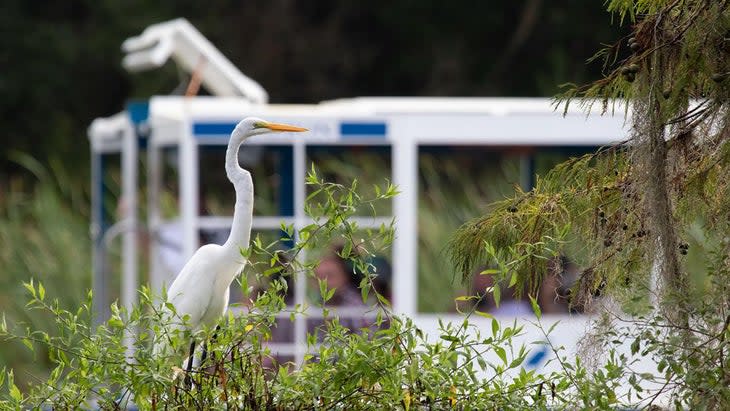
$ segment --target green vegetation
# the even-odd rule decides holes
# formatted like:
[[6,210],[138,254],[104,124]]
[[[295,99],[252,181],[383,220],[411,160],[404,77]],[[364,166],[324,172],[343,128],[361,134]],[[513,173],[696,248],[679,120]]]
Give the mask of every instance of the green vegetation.
[[[396,193],[394,186],[383,186],[373,198],[360,197],[353,188],[323,181],[311,173],[307,183],[322,196],[308,205],[308,214],[318,217],[315,223],[301,230],[298,241],[284,260],[275,245],[256,240],[243,254],[257,262],[247,267],[241,290],[254,301],[241,315],[222,317],[219,330],[206,329],[194,336],[184,331],[171,332],[167,323],[187,320],[166,315],[148,289],[141,289],[141,303],[129,313],[113,304],[111,318],[97,329],[90,329],[90,298],[76,308],[64,309],[42,283],[29,282],[24,285],[31,297],[27,307],[37,315],[54,319],[54,329],[46,331],[5,320],[0,323],[0,335],[5,340],[22,342],[30,349],[46,349],[54,370],[21,391],[11,370],[0,374],[0,405],[6,408],[38,408],[49,406],[61,410],[92,406],[115,410],[135,403],[141,410],[174,409],[225,409],[248,410],[271,409],[396,409],[415,410],[438,409],[561,409],[565,408],[608,409],[619,404],[634,404],[644,388],[639,385],[649,377],[630,372],[631,357],[611,350],[605,362],[590,369],[549,343],[550,329],[543,329],[547,339],[537,342],[555,353],[562,372],[543,374],[521,368],[529,349],[512,341],[523,332],[521,327],[492,321],[488,330],[476,329],[466,318],[462,324],[442,324],[438,335],[429,339],[408,319],[390,314],[387,301],[372,288],[373,270],[365,255],[342,252],[365,275],[360,285],[364,301],[374,292],[376,319],[373,328],[351,332],[340,325],[335,310],[326,307],[333,290],[321,287],[321,303],[329,320],[319,339],[307,338],[309,353],[301,364],[278,364],[266,345],[273,331],[275,316],[285,309],[286,282],[273,274],[313,276],[314,262],[301,262],[297,253],[329,243],[335,238],[345,238],[345,250],[354,244],[373,253],[382,253],[379,245],[392,243],[392,226],[369,232],[364,244],[359,244],[358,227],[350,220],[363,205],[391,199]],[[207,357],[189,371],[183,360],[192,337],[207,345]],[[247,283],[269,280],[269,287],[250,296]],[[132,343],[136,350],[131,358],[125,349],[125,333],[136,330]],[[151,346],[162,340],[172,349],[153,356]],[[653,334],[636,343],[634,354],[653,339]],[[541,315],[536,300],[532,300],[538,328]],[[628,393],[617,390],[625,380],[632,384]],[[289,316],[301,316],[304,307],[296,306]],[[486,353],[494,354],[495,361],[484,360]],[[679,372],[670,363],[671,373]],[[489,316],[475,311],[472,315]]]
[[[0,199],[0,264],[3,274],[0,278],[2,293],[0,300],[0,310],[8,323],[25,323],[33,329],[50,332],[56,328],[55,319],[39,315],[26,309],[26,292],[21,283],[33,280],[41,281],[64,307],[79,307],[84,300],[90,284],[90,252],[88,218],[83,212],[83,194],[65,178],[61,164],[52,165],[52,172],[28,157],[16,155],[15,159],[34,173],[40,180],[29,193],[19,187],[23,182],[15,179],[15,187]],[[43,377],[51,365],[44,348],[38,346],[38,352],[31,354],[18,342],[3,341],[0,345],[0,364],[17,370],[16,379],[22,386],[30,382],[32,377]]]
[[[666,386],[678,408],[721,409],[730,404],[728,349],[730,297],[727,286],[730,281],[729,202],[730,145],[729,116],[730,7],[727,2],[683,1],[613,1],[608,2],[608,9],[632,24],[632,34],[603,49],[597,56],[605,59],[606,77],[583,87],[571,87],[557,102],[565,107],[575,100],[589,107],[597,103],[609,112],[616,103],[627,103],[632,130],[628,143],[563,163],[554,169],[529,192],[518,192],[514,197],[497,204],[494,211],[463,226],[449,244],[453,261],[467,278],[481,258],[505,261],[494,274],[496,281],[530,289],[533,294],[551,262],[569,246],[580,249],[582,271],[571,294],[573,304],[600,312],[604,320],[593,332],[600,338],[618,336],[619,340],[635,340],[631,351],[652,356],[659,365],[659,373],[652,377]],[[702,266],[693,265],[687,256],[698,253],[690,243],[694,237],[704,245]],[[610,307],[618,304],[625,312]]]

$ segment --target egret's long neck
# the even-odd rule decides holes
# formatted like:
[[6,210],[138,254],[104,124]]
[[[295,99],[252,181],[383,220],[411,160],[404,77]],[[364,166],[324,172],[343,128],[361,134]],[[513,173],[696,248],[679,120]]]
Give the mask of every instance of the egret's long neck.
[[238,254],[239,248],[247,248],[249,245],[251,225],[253,210],[253,197],[254,191],[251,175],[248,171],[241,168],[238,162],[238,154],[239,148],[243,140],[243,136],[235,130],[232,135],[226,151],[225,167],[228,179],[233,183],[235,189],[236,197],[233,221],[230,234],[224,246]]

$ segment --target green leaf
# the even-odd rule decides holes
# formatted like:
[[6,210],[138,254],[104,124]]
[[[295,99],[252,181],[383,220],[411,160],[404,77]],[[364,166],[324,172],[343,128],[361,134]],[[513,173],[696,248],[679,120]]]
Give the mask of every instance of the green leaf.
[[606,394],[607,394],[607,399],[609,404],[613,404],[617,402],[617,400],[615,392],[612,390],[608,390]]
[[340,256],[344,259],[348,259],[351,257],[352,251],[352,242],[350,241],[345,241],[342,247],[342,252],[341,250]]
[[639,374],[642,379],[649,381],[653,381],[655,380],[655,376],[651,373],[641,373]]
[[391,305],[391,304],[384,296],[379,293],[375,293],[376,296],[379,302],[388,307],[392,306]]
[[491,328],[492,330],[492,336],[496,338],[500,328],[499,322],[494,318],[492,318]]
[[511,288],[516,284],[518,279],[517,272],[515,271],[513,271],[510,279],[508,287]]
[[20,403],[21,402],[23,398],[22,394],[18,388],[14,383],[14,377],[12,369],[8,374],[8,383],[7,381],[10,396],[16,403]]
[[306,197],[305,202],[309,202],[312,198],[316,197],[322,191],[321,187],[320,189],[315,190]]
[[490,268],[484,270],[479,273],[481,275],[490,275],[499,274],[501,271],[497,269]]
[[320,292],[320,296],[324,297],[326,295],[327,291],[327,286],[326,281],[322,279],[318,279],[319,290]]
[[500,286],[496,286],[492,288],[492,290],[493,298],[495,302],[495,304],[498,308],[500,302],[501,296]]
[[479,316],[486,318],[494,319],[494,316],[491,314],[487,312],[483,312],[478,310],[476,310],[473,312]]
[[537,301],[534,297],[530,295],[529,297],[532,307],[533,311],[539,321],[541,318],[541,310]]
[[328,290],[324,299],[325,301],[329,301],[333,296],[336,290],[336,288],[333,288]]
[[112,316],[108,321],[109,326],[115,328],[122,328],[124,325],[121,319],[117,316]]
[[38,284],[38,292],[39,298],[40,300],[44,300],[45,296],[45,289],[42,283],[40,281]]
[[23,285],[26,289],[31,295],[31,296],[35,298],[36,296],[36,292],[33,284],[33,280],[31,278],[30,282],[23,282]]
[[460,341],[457,337],[449,335],[441,335],[440,338],[447,341],[455,343],[457,343]]
[[485,360],[481,356],[477,356],[477,361],[481,369],[484,370],[487,368],[487,364]]
[[547,332],[548,335],[552,333],[552,332],[560,322],[561,321],[556,321],[550,326]]
[[640,349],[640,340],[641,339],[637,338],[632,342],[631,347],[631,351],[632,355],[635,355]]
[[503,347],[497,346],[495,346],[493,347],[495,352],[505,365],[507,365],[507,357],[506,352]]
[[367,279],[368,278],[363,278],[360,283],[359,287],[361,291],[361,295],[363,303],[367,303],[368,294],[369,290],[369,285]]

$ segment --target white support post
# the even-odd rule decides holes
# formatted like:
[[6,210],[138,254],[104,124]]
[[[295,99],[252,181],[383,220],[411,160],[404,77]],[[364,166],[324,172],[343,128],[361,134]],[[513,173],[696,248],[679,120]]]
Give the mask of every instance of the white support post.
[[[131,126],[125,130],[123,137],[122,164],[122,184],[121,209],[123,213],[124,227],[122,249],[122,258],[121,303],[130,314],[137,301],[138,275],[137,231],[137,172],[138,152],[137,135]],[[124,342],[129,356],[133,355],[134,349],[132,331],[125,331]]]
[[[306,163],[306,145],[301,141],[295,141],[293,145],[293,160],[294,198],[295,228],[297,231],[302,228],[308,223],[304,211],[304,205],[306,197],[306,187],[305,183],[307,166]],[[302,364],[306,351],[306,317],[298,315],[295,320],[294,326],[295,364]],[[307,277],[302,273],[297,270],[294,280],[295,291],[294,295],[295,299],[295,304],[301,307],[305,305]],[[304,249],[297,258],[302,259],[307,258]]]
[[[93,296],[92,306],[94,314],[93,321],[94,327],[100,325],[109,318],[110,312],[108,301],[108,294],[106,254],[102,239],[103,233],[103,161],[102,152],[92,149],[91,158],[91,191],[92,199],[91,222],[92,255],[93,276],[92,280]],[[94,141],[92,140],[92,148]]]
[[415,139],[410,138],[405,134],[409,132],[408,127],[397,127],[395,123],[391,121],[389,134],[393,137],[392,153],[393,179],[400,192],[395,198],[393,210],[396,217],[396,234],[393,246],[393,308],[396,313],[413,317],[417,312],[417,277],[418,273],[417,250],[418,234],[417,223],[418,168],[417,155],[418,149]]
[[156,293],[160,292],[164,281],[162,264],[159,253],[159,244],[158,231],[161,219],[160,216],[160,205],[159,200],[161,188],[161,175],[162,169],[160,149],[155,143],[154,138],[154,133],[149,138],[147,153],[148,164],[147,193],[147,200],[149,236],[149,252],[150,276],[149,281],[151,289]]
[[124,132],[123,140],[124,147],[122,151],[122,202],[121,206],[125,220],[123,238],[123,259],[122,263],[123,267],[122,280],[121,303],[129,312],[135,304],[138,282],[137,237],[137,174],[138,149],[137,138],[134,131],[131,127]]
[[180,192],[179,205],[183,230],[183,254],[182,258],[187,261],[192,256],[199,246],[198,213],[199,215],[199,199],[198,178],[199,174],[198,153],[198,146],[192,134],[191,124],[189,122],[189,117],[186,117],[186,121],[183,122],[182,133],[184,133],[180,140],[178,171],[179,175],[179,186]]

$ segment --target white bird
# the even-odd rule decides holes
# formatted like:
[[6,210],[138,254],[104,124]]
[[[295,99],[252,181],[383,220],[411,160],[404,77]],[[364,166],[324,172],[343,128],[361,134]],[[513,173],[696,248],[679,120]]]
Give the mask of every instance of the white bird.
[[[308,129],[284,124],[271,123],[257,118],[249,117],[239,122],[233,131],[226,151],[225,168],[227,176],[235,188],[236,198],[232,226],[228,239],[223,245],[207,244],[199,248],[185,265],[173,282],[168,291],[167,301],[173,305],[176,313],[175,322],[188,315],[187,328],[194,334],[205,326],[212,327],[227,310],[230,285],[243,268],[246,262],[240,251],[249,246],[253,209],[253,198],[254,188],[250,172],[240,167],[238,160],[239,147],[248,137],[271,132],[302,132]],[[160,338],[161,342],[155,348],[155,352],[160,352],[161,345],[165,344],[166,338]]]

